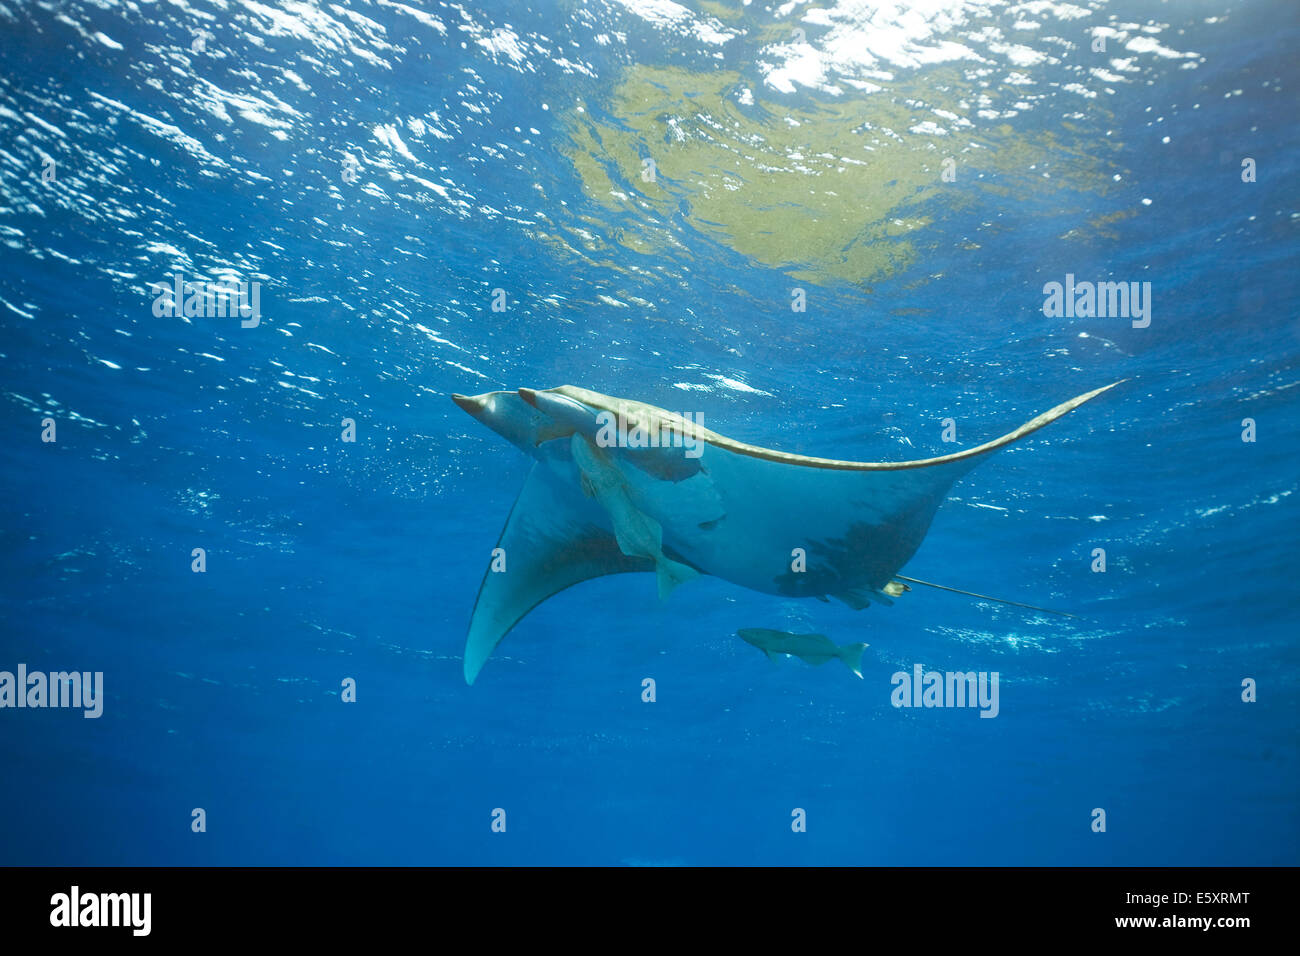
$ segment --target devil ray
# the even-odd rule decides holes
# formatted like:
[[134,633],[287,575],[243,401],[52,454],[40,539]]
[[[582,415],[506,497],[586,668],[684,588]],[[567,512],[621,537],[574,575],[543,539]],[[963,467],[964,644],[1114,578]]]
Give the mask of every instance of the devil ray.
[[[698,422],[653,406],[570,386],[451,396],[460,407],[535,460],[497,544],[507,557],[505,572],[486,571],[472,615],[463,659],[466,682],[473,683],[496,645],[533,607],[567,587],[598,576],[628,572],[655,572],[661,598],[683,581],[704,573],[762,592],[789,597],[837,598],[855,609],[892,601],[904,588],[895,578],[915,553],[953,483],[991,453],[1038,430],[1114,386],[1108,385],[1064,402],[1005,435],[976,447],[934,458],[899,462],[859,462],[795,455],[740,442],[708,430]],[[608,439],[639,431],[647,435],[681,437],[655,444]]]

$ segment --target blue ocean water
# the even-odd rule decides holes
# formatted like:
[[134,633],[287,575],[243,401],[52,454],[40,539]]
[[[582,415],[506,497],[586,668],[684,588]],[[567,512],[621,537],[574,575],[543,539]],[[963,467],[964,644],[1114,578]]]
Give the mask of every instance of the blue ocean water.
[[[0,708],[0,862],[27,864],[1293,864],[1300,862],[1297,793],[1298,360],[1297,7],[1290,2],[858,3],[333,3],[176,0],[166,5],[0,0],[1,367],[0,670],[103,672],[103,711]],[[1068,398],[1121,379],[1124,384],[985,462],[955,486],[906,575],[1075,614],[1064,619],[917,587],[887,608],[784,599],[704,576],[660,602],[650,575],[607,576],[565,590],[527,615],[469,687],[460,660],[478,583],[531,462],[450,402],[450,393],[575,385],[701,416],[707,427],[747,442],[808,455],[876,462],[930,457],[993,439]],[[1000,712],[891,706],[891,675],[914,667],[1000,674]],[[1149,326],[1122,316],[1046,316],[1043,286],[1069,277],[1151,284]],[[260,318],[156,316],[154,290],[175,277],[260,282]],[[837,663],[771,662],[734,635],[739,627],[772,627],[868,644],[861,682]]]

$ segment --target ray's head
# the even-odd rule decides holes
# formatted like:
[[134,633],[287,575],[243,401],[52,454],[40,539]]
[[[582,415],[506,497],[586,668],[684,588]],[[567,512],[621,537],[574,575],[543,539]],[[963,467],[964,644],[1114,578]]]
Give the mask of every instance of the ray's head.
[[452,400],[463,410],[521,449],[531,453],[541,442],[568,435],[575,431],[587,431],[594,428],[595,412],[581,402],[556,394],[556,390],[539,390],[521,388],[514,391],[494,391],[471,396],[457,393],[451,395]]
[[539,424],[543,416],[527,403],[515,391],[494,391],[475,395],[452,394],[451,398],[461,409],[518,447],[527,450],[535,444]]

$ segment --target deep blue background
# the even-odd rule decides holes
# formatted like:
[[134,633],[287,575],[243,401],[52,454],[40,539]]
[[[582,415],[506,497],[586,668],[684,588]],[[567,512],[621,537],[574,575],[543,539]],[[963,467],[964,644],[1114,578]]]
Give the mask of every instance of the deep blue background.
[[[75,27],[28,3],[3,18],[0,249],[0,668],[104,670],[108,701],[99,721],[65,711],[0,710],[0,863],[512,863],[1297,864],[1297,556],[1300,413],[1295,5],[1123,4],[1093,16],[1170,23],[1160,42],[1204,56],[1195,70],[1159,61],[1104,100],[1124,176],[1104,193],[1073,197],[1097,216],[1122,212],[1105,235],[1067,240],[1079,216],[1026,175],[962,208],[936,208],[915,265],[865,287],[811,285],[809,312],[789,312],[791,280],[676,221],[674,252],[610,262],[537,240],[539,220],[594,229],[607,212],[584,193],[565,154],[559,106],[581,99],[597,109],[627,62],[709,63],[696,47],[614,8],[592,7],[628,40],[598,47],[574,7],[431,7],[447,36],[388,5],[350,5],[383,26],[390,48],[328,33],[264,35],[245,8],[211,9],[214,56],[179,59],[204,8],[64,6]],[[529,462],[446,400],[447,393],[569,383],[703,415],[706,425],[749,442],[865,461],[943,453],[938,421],[955,416],[963,445],[986,441],[1070,396],[1125,377],[1128,383],[984,465],[957,486],[906,574],[1086,615],[1069,622],[917,589],[888,609],[784,601],[704,578],[658,603],[650,576],[611,577],[575,587],[539,607],[503,643],[474,688],[463,684],[460,655],[476,588]],[[153,318],[144,284],[225,264],[264,279],[261,328]],[[1156,307],[1148,330],[1114,319],[1044,319],[1040,288],[1066,275],[1152,281]],[[1002,714],[891,708],[889,674],[918,662],[938,670],[998,670]],[[772,664],[732,635],[741,626],[781,627],[870,642],[862,683],[838,665]],[[227,85],[238,70],[297,110],[286,142],[203,111],[203,77]],[[449,199],[390,182],[371,128],[437,110],[450,138],[405,139]],[[549,38],[523,67],[476,44],[465,22]],[[366,181],[339,202],[338,155],[369,150]],[[1051,100],[1016,120],[1024,137],[1059,128],[1065,105]],[[307,53],[319,66],[301,92],[281,74]],[[104,99],[177,126],[190,146]],[[595,78],[562,70],[560,52],[590,62]],[[514,309],[490,312],[489,289],[509,287]],[[58,157],[58,185],[39,181],[42,155]],[[1258,183],[1240,182],[1240,156],[1257,158]],[[58,443],[38,441],[44,416],[58,419]],[[190,573],[191,548],[207,548],[207,574]],[[208,833],[190,833],[191,808],[207,809]],[[790,832],[791,808],[808,810],[808,833]],[[343,417],[358,421],[358,443],[338,441]],[[1094,547],[1108,550],[1107,574],[1088,571]],[[358,681],[358,703],[339,702],[342,678]],[[494,807],[508,810],[508,833],[489,832]],[[1241,703],[1242,678],[1258,680],[1259,702]],[[1092,808],[1107,809],[1107,833],[1089,831]],[[641,678],[657,680],[658,702],[641,703]],[[1257,420],[1258,442],[1240,441],[1245,417]],[[600,295],[654,305],[614,309]]]

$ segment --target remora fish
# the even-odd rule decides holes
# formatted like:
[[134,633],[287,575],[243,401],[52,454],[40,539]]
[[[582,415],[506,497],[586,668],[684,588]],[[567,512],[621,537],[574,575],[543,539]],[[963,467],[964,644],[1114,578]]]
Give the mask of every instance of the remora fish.
[[693,573],[710,574],[754,590],[790,597],[834,597],[859,610],[872,602],[890,604],[903,588],[894,579],[926,584],[897,574],[915,553],[952,484],[986,456],[1038,430],[1119,383],[1072,398],[997,439],[969,449],[929,459],[898,462],[857,462],[789,454],[736,441],[664,409],[571,386],[451,396],[460,407],[536,460],[498,541],[507,571],[486,571],[471,619],[464,656],[464,678],[472,684],[496,645],[533,607],[567,587],[598,576],[626,572],[657,572],[661,596]]
[[764,628],[742,628],[736,632],[743,640],[763,651],[770,660],[776,660],[776,654],[787,654],[795,656],[813,665],[821,665],[833,658],[840,658],[857,677],[862,678],[861,665],[862,652],[870,645],[859,643],[837,646],[829,638],[819,633],[800,635]]

